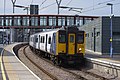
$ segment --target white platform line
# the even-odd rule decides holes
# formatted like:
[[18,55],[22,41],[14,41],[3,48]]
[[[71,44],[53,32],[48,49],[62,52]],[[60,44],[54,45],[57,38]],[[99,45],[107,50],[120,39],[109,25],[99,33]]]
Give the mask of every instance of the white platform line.
[[[31,71],[23,62],[21,62],[15,54],[13,50],[13,46],[12,48],[12,52],[20,63],[32,73],[38,80],[41,80],[38,76]],[[18,43],[17,45],[19,45]],[[14,46],[16,46],[15,44]]]

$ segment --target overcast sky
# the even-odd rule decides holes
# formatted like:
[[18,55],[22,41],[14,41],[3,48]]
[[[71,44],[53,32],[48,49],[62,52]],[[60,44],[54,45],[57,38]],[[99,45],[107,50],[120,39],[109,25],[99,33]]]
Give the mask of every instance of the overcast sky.
[[[110,6],[106,5],[107,3],[111,3],[115,5],[113,5],[114,11],[113,9],[114,15],[120,16],[120,0],[62,0],[61,5],[62,6],[67,6],[79,8],[83,8],[82,13],[77,12],[73,11],[67,11],[70,9],[60,9],[60,14],[66,14],[66,15],[68,14],[77,15],[75,14],[80,15],[87,15],[91,16],[92,15],[96,16],[97,15],[102,16],[106,16],[110,15]],[[39,14],[57,14],[57,6],[56,2],[55,4],[56,0],[16,0],[16,4],[15,2],[16,5],[29,6],[31,4],[39,5]],[[12,4],[11,0],[5,0],[0,0],[0,14],[4,14],[4,8],[5,10],[5,14],[12,14]],[[15,8],[15,14],[26,14],[26,11],[22,10],[24,9],[19,8]],[[4,6],[4,1],[5,1],[5,9]],[[48,5],[50,5],[52,6],[47,7]],[[45,2],[44,3],[44,4],[41,3]],[[44,8],[45,6],[46,7],[46,8]],[[54,4],[52,5],[50,4]]]

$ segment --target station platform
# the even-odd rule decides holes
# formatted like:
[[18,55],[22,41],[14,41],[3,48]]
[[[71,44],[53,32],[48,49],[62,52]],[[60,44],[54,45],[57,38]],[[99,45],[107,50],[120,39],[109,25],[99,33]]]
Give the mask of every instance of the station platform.
[[1,61],[0,59],[1,64],[1,68],[2,76],[3,80],[42,80],[34,74],[31,70],[30,71],[28,67],[27,67],[18,59],[13,51],[13,47],[19,43],[15,43],[15,44],[8,45],[4,47],[4,49],[1,53]]
[[114,53],[112,57],[109,56],[111,55],[101,55],[94,53],[96,52],[86,51],[85,53],[85,57],[91,60],[97,61],[108,64],[112,64],[120,67],[120,55],[114,55]]

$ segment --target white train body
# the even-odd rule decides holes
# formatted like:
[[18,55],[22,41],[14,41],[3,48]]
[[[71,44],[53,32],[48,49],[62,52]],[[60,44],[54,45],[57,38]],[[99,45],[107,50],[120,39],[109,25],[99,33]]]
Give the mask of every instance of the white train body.
[[51,44],[54,38],[55,39],[54,37],[53,39],[53,34],[57,34],[55,33],[60,29],[54,29],[56,30],[42,32],[34,34],[30,36],[30,41],[29,42],[30,46],[35,47],[33,48],[37,49],[47,52],[51,53],[50,50],[50,48],[52,44]]
[[[43,55],[46,56],[46,55],[51,58],[54,58],[51,60],[57,61],[59,63],[63,62],[64,64],[66,60],[66,63],[70,61],[72,61],[76,63],[81,63],[82,60],[84,56],[85,50],[85,33],[84,31],[80,31],[77,27],[69,27],[67,28],[55,29],[50,31],[46,31],[38,33],[31,35],[30,36],[29,44],[31,48],[32,49],[33,49],[38,52],[40,51],[44,51]],[[50,57],[53,56],[55,57]]]

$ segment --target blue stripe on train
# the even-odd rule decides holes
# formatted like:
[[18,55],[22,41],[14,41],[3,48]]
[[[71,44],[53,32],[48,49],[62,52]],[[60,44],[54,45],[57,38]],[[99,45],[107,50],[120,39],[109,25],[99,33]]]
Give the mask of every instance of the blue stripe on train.
[[56,33],[53,33],[52,41],[51,44],[50,49],[50,53],[52,53],[56,55]]

